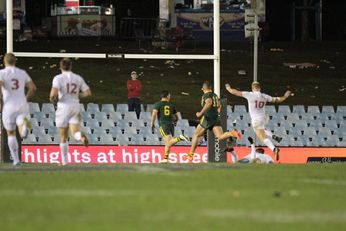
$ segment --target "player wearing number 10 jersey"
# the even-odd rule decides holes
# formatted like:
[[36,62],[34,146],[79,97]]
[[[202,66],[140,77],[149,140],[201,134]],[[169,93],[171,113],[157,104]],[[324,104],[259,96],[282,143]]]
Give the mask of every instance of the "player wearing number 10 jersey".
[[243,91],[239,91],[233,88],[228,84],[226,84],[226,89],[232,94],[237,96],[246,98],[248,102],[249,111],[251,119],[252,126],[256,135],[260,140],[262,142],[270,149],[274,152],[277,160],[279,160],[279,149],[273,145],[272,141],[266,137],[270,137],[279,142],[281,138],[274,135],[269,130],[265,130],[265,126],[268,122],[268,118],[265,112],[265,106],[267,102],[276,103],[281,103],[287,99],[291,94],[290,90],[285,92],[284,96],[280,97],[272,97],[268,95],[261,92],[261,88],[259,82],[252,82],[252,92]]
[[[0,100],[3,104],[2,116],[3,124],[7,132],[8,138],[8,144],[14,165],[20,165],[18,143],[16,136],[16,126],[18,126],[19,133],[22,138],[26,137],[31,127],[29,120],[30,116],[29,111],[29,106],[27,102],[28,99],[32,98],[36,90],[36,86],[35,85],[29,76],[25,71],[15,67],[16,63],[16,57],[11,52],[4,55],[4,62],[5,68],[0,71],[0,85],[1,89]],[[25,88],[27,88],[27,92],[25,96]]]
[[65,58],[60,61],[60,68],[62,73],[54,77],[51,91],[50,96],[50,100],[53,104],[57,102],[56,121],[56,125],[59,129],[60,138],[60,142],[61,164],[64,165],[68,164],[68,145],[67,141],[68,137],[68,129],[70,128],[72,136],[77,141],[81,141],[86,147],[88,144],[88,140],[85,134],[80,133],[80,107],[79,102],[80,98],[85,98],[91,96],[91,92],[88,85],[87,85],[82,77],[72,72],[72,62],[69,58]]

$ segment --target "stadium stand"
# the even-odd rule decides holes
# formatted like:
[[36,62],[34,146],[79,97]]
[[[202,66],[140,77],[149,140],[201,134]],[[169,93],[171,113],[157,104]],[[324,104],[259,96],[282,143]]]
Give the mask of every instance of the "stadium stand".
[[[281,105],[277,107],[270,105],[265,107],[269,118],[267,128],[275,134],[284,137],[279,146],[299,146],[346,147],[346,106],[338,106],[335,111],[332,106],[322,106],[324,107],[296,105],[292,107],[292,112],[290,107],[286,105]],[[148,104],[145,112],[142,104],[142,112],[138,120],[135,113],[127,111],[127,104],[105,104],[101,105],[90,103],[85,108],[83,104],[79,105],[82,109],[81,116],[82,121],[81,125],[82,131],[88,134],[90,144],[99,145],[164,145],[158,129],[158,124],[156,120],[155,124],[155,131],[153,132],[149,127],[151,116],[152,104]],[[59,144],[59,139],[55,125],[55,109],[52,104],[46,103],[40,105],[36,103],[29,103],[31,117],[32,131],[27,138],[23,140],[23,144]],[[254,137],[254,133],[251,127],[251,120],[245,106],[243,105],[227,106],[227,129],[236,128],[241,131],[244,137],[250,136]],[[196,127],[190,126],[189,120],[182,118],[181,112],[177,114],[180,118],[175,129],[175,135],[182,133],[191,138]],[[248,145],[245,138],[237,145]],[[190,145],[190,142],[182,142],[181,145]],[[76,143],[72,138],[69,142],[72,144]],[[259,145],[259,141],[255,142]]]

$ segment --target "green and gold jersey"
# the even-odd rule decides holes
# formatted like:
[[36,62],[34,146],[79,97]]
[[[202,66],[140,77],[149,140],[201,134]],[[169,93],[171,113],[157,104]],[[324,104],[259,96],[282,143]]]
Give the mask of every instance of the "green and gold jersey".
[[204,107],[206,100],[210,98],[212,100],[212,104],[211,108],[204,113],[204,117],[212,119],[216,119],[219,116],[218,109],[220,106],[220,102],[218,97],[215,93],[211,92],[207,92],[202,96],[201,105],[203,107]]
[[155,104],[153,109],[158,111],[158,119],[159,125],[163,124],[167,125],[168,124],[173,124],[174,120],[173,114],[174,115],[177,113],[175,105],[172,103],[171,102],[162,100],[156,103]]

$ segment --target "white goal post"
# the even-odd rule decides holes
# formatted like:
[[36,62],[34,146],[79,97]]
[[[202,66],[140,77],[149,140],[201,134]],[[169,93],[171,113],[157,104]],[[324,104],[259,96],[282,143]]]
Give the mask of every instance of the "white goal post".
[[182,55],[174,54],[104,54],[82,53],[56,53],[34,52],[14,52],[13,47],[13,0],[6,0],[6,19],[7,25],[6,29],[7,39],[7,53],[13,53],[19,57],[34,57],[38,58],[40,57],[45,58],[43,57],[59,58],[63,57],[80,58],[113,58],[136,59],[191,59],[210,60],[214,60],[214,92],[220,97],[220,0],[214,0],[213,6],[214,4],[213,14],[214,18],[213,27],[213,42],[214,40],[213,49],[213,55],[192,55],[180,54]]

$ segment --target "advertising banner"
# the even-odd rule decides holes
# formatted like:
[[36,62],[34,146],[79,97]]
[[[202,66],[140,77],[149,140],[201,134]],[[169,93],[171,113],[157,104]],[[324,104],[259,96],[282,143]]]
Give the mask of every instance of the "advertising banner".
[[[189,12],[177,12],[177,24],[183,28],[192,29],[194,35],[198,40],[203,41],[213,41],[213,23],[214,19],[213,16],[213,12],[196,12],[193,11]],[[223,12],[220,13],[220,26],[221,40],[226,41],[239,41],[244,40],[244,10],[233,10],[235,11]]]
[[63,16],[57,16],[57,32],[58,36],[115,36],[115,16],[93,15],[65,15]]
[[[163,159],[164,153],[164,146],[90,146],[86,148],[82,146],[70,146],[69,148],[69,162],[73,164],[143,164],[158,163]],[[279,163],[288,164],[323,163],[342,162],[346,162],[346,148],[303,148],[305,147],[295,148],[288,147],[286,148],[281,148],[280,159]],[[22,145],[22,161],[26,163],[49,163],[56,164],[61,162],[59,145]],[[171,150],[169,161],[171,163],[187,163],[186,156],[190,149],[190,146],[174,146]],[[192,163],[208,163],[208,158],[207,147],[198,147]],[[239,160],[250,153],[250,147],[235,147],[235,152],[238,156]],[[271,151],[265,148],[265,153],[275,158]],[[228,152],[227,157],[227,162],[232,164],[231,156]]]

